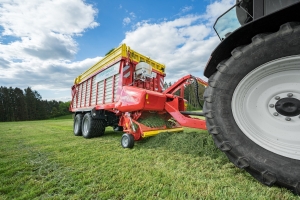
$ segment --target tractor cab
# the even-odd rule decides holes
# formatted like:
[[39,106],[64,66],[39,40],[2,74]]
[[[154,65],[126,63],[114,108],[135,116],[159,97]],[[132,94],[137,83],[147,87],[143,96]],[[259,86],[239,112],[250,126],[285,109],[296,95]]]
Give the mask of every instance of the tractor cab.
[[229,35],[237,29],[242,26],[260,17],[264,16],[300,1],[300,0],[236,0],[236,4],[223,14],[217,19],[214,25],[214,29],[217,34],[222,41]]

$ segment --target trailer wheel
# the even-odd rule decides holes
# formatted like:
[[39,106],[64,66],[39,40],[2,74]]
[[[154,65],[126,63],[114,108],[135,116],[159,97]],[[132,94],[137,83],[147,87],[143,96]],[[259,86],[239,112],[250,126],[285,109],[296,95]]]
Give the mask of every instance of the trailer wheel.
[[75,137],[76,136],[82,136],[82,126],[81,128],[82,124],[82,120],[83,116],[82,114],[77,114],[74,119],[73,129]]
[[82,123],[82,134],[84,138],[90,138],[94,137],[101,136],[103,135],[105,131],[105,127],[102,121],[101,120],[97,120],[92,118],[90,113],[86,113],[83,118]]
[[288,23],[281,26],[279,32],[268,34],[260,34],[253,37],[251,44],[234,49],[230,58],[221,62],[217,67],[218,71],[209,78],[209,84],[204,94],[205,101],[204,110],[207,122],[207,127],[215,142],[216,146],[226,154],[230,161],[238,167],[246,170],[255,178],[264,184],[270,186],[277,184],[288,188],[300,195],[300,77],[300,28],[299,23]]
[[93,120],[95,121],[94,124],[96,130],[95,133],[94,137],[100,137],[104,135],[105,131],[105,122],[102,120]]
[[134,144],[134,138],[132,134],[126,134],[128,133],[124,134],[123,133],[121,140],[121,144],[123,148],[133,148]]

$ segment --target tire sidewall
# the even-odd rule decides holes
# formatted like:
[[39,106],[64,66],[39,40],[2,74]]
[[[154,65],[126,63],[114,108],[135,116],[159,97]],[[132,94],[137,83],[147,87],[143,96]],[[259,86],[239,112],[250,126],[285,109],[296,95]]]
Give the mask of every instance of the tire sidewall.
[[[73,131],[75,136],[82,136],[82,114],[77,114],[74,118]],[[77,125],[77,129],[76,127]]]
[[[92,121],[91,115],[90,113],[86,113],[83,118],[82,121],[82,136],[85,138],[91,138],[93,137],[91,133],[91,126],[92,128],[91,119]],[[85,130],[85,123],[89,123],[88,126],[87,130]]]

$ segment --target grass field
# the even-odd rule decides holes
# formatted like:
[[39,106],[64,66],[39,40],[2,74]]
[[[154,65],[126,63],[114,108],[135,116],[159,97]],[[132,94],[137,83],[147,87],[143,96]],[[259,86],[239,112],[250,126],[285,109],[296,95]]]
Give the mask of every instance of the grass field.
[[300,199],[289,191],[283,188],[274,187],[270,188],[262,185],[244,171],[237,168],[229,162],[225,155],[215,148],[211,138],[206,131],[196,131],[192,129],[186,129],[184,133],[171,134],[165,133],[136,143],[134,149],[123,149],[120,145],[121,132],[113,132],[110,128],[102,138],[87,139],[73,136],[72,127],[72,119],[60,119],[54,120],[0,123],[0,199],[143,199],[274,199]]

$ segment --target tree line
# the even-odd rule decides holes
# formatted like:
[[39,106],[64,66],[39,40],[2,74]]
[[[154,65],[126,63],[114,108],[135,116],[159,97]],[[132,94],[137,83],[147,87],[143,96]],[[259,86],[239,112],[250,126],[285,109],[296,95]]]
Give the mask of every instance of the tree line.
[[23,90],[19,88],[15,88],[9,87],[9,88],[0,86],[0,122],[13,121],[40,120],[52,118],[65,115],[70,114],[69,109],[70,102],[65,102],[53,100],[49,101],[47,100],[43,100],[40,94],[36,91],[34,91],[29,87]]

